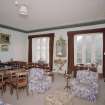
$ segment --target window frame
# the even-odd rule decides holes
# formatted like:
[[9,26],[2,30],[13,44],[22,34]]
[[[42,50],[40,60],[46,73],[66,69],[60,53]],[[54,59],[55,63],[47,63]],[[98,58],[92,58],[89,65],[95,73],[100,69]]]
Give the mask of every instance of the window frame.
[[95,33],[103,33],[103,76],[105,79],[105,64],[104,66],[105,60],[105,28],[98,28],[96,29],[91,29],[85,30],[71,31],[67,32],[68,38],[68,73],[70,73],[75,70],[74,59],[74,35],[78,34],[82,34]]
[[47,33],[49,34],[45,34],[33,35],[29,35],[28,38],[29,43],[28,46],[28,62],[31,62],[32,64],[32,38],[44,37],[48,37],[49,39],[49,66],[51,71],[52,71],[53,63],[53,54],[54,40],[54,33]]

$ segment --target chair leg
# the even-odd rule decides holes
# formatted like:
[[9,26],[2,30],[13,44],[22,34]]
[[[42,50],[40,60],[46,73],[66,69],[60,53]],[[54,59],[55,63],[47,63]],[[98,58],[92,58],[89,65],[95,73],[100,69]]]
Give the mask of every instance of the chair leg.
[[1,96],[3,96],[3,85],[1,88]]
[[3,86],[3,90],[5,93],[6,89],[6,85]]
[[27,96],[29,95],[28,86],[26,86],[26,90]]
[[19,98],[18,91],[18,87],[16,87],[16,91],[17,101]]
[[10,89],[10,93],[12,96],[13,92],[13,86],[11,84]]

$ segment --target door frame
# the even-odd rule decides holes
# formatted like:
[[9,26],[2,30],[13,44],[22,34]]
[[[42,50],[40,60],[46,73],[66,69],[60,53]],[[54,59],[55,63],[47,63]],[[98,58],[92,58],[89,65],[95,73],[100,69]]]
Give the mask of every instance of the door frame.
[[78,34],[82,34],[95,33],[103,33],[103,76],[105,79],[105,28],[99,28],[97,29],[92,29],[86,30],[72,31],[67,32],[68,38],[68,73],[71,73],[74,69],[74,36]]

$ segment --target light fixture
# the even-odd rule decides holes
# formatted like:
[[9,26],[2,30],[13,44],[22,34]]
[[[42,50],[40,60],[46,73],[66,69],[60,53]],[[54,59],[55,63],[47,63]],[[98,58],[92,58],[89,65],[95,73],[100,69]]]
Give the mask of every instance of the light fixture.
[[28,6],[24,3],[19,3],[18,0],[14,0],[16,1],[14,2],[16,7],[18,8],[18,13],[23,16],[27,16],[28,14]]
[[25,4],[21,4],[19,8],[19,14],[22,15],[27,16],[28,14],[28,8]]

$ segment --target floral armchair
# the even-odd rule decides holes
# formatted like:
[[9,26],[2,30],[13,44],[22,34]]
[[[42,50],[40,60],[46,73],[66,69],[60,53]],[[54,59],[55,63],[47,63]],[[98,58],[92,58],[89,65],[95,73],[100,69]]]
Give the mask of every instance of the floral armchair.
[[50,82],[47,78],[48,77],[44,75],[44,73],[43,69],[37,68],[32,68],[31,70],[30,68],[29,77],[29,93],[30,91],[35,92],[33,91],[40,93],[42,93],[49,89],[51,84],[51,80]]
[[96,96],[98,93],[98,74],[95,72],[93,72],[88,70],[84,70],[80,71],[81,70],[77,71],[77,73],[76,78],[71,81],[71,87],[72,93],[76,96],[78,96],[82,98],[86,99],[90,101],[95,101],[96,100]]

